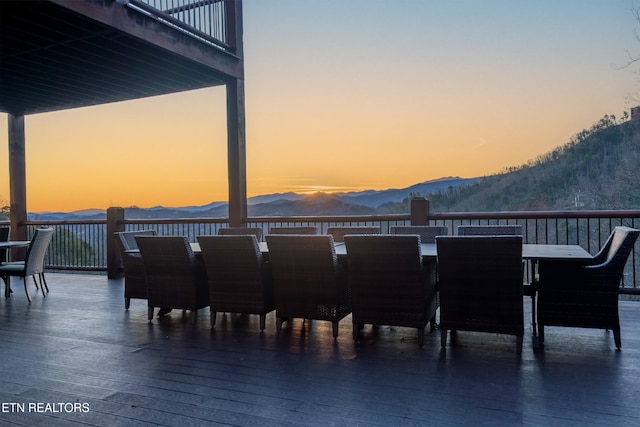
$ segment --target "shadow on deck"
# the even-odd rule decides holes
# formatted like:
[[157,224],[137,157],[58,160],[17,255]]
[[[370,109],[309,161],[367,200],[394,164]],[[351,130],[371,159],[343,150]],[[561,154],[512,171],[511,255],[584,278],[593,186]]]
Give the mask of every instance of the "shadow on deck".
[[[257,316],[219,315],[215,330],[210,329],[208,309],[200,310],[197,326],[192,327],[190,312],[173,311],[168,317],[148,323],[146,301],[133,300],[129,312],[124,310],[123,281],[108,281],[104,275],[47,274],[51,293],[45,298],[30,285],[33,302],[28,304],[20,283],[15,279],[13,297],[0,303],[0,425],[178,425],[423,425],[638,425],[640,421],[640,342],[638,302],[621,302],[622,351],[616,351],[611,332],[548,327],[545,348],[534,351],[527,336],[521,358],[515,352],[515,337],[459,332],[456,346],[441,352],[439,332],[426,335],[423,349],[416,344],[415,329],[366,326],[360,344],[352,341],[350,316],[340,323],[340,335],[334,342],[329,322],[295,320],[276,335],[274,313],[269,314],[264,334],[259,332]],[[528,320],[530,305],[527,298],[524,310]]]

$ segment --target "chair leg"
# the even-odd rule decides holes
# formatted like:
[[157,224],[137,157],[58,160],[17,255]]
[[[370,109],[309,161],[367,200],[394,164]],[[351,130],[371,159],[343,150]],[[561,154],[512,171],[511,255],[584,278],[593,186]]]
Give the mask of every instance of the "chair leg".
[[152,320],[153,319],[154,307],[150,305],[148,305],[148,320],[150,324]]
[[215,325],[217,312],[212,309],[210,309],[210,325],[212,329]]
[[524,336],[520,335],[516,337],[516,348],[517,354],[521,354],[522,353],[523,343],[523,337]]
[[441,348],[445,349],[447,342],[447,330],[445,329],[441,329]]
[[266,326],[266,314],[260,314],[259,317],[260,327],[260,331],[264,331],[264,330]]
[[[44,282],[43,281],[43,277],[41,273],[38,276],[40,287],[43,297],[46,297],[45,288],[46,286]],[[48,289],[47,292],[48,294]]]
[[338,321],[334,321],[332,323],[333,337],[335,340],[338,336]]
[[41,283],[41,287],[43,284],[46,291],[47,295],[49,293],[49,289],[47,284],[44,272],[40,273]]
[[620,329],[616,329],[614,330],[613,331],[614,337],[614,341],[617,349],[619,350],[621,347],[621,338]]
[[32,278],[34,282],[34,284],[36,288],[36,290],[40,289],[40,286],[39,286],[35,275],[33,275]]
[[29,303],[30,301],[31,303],[31,299],[28,290],[27,285],[27,281],[26,277],[23,277],[23,281],[25,292]]
[[356,341],[356,343],[359,339],[359,333],[360,329],[358,324],[354,322],[352,326],[352,333],[354,341]]
[[278,334],[280,333],[282,328],[283,318],[281,317],[277,317],[276,322],[276,330]]
[[130,307],[130,302],[131,298],[125,297],[125,308],[127,311]]
[[539,344],[542,345],[544,344],[544,325],[538,322],[538,336]]
[[438,326],[436,322],[436,318],[435,313],[434,315],[430,320],[430,332],[433,332]]
[[418,337],[417,342],[420,347],[422,347],[424,344],[424,338],[425,328],[418,328]]
[[5,284],[5,297],[8,298],[9,298],[11,293],[10,282],[9,283],[10,277],[8,276],[3,276],[2,278]]

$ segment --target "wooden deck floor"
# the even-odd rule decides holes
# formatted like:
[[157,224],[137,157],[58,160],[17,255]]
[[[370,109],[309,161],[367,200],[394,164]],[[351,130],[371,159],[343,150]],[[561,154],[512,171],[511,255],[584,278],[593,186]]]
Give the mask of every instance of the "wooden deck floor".
[[365,327],[362,343],[352,341],[350,316],[341,323],[339,339],[333,341],[329,323],[297,320],[276,336],[274,314],[268,315],[266,331],[259,333],[257,316],[219,315],[217,327],[210,330],[208,310],[200,310],[197,326],[192,327],[190,313],[172,312],[168,317],[148,323],[145,301],[133,300],[129,311],[124,311],[122,281],[108,281],[105,276],[48,274],[50,293],[45,299],[31,287],[33,302],[28,304],[20,282],[14,281],[14,296],[0,302],[0,425],[49,426],[89,425],[106,426],[156,425],[185,426],[210,425],[258,426],[315,425],[329,426],[520,425],[564,426],[569,425],[640,425],[640,302],[621,302],[623,351],[615,351],[612,334],[604,331],[557,328],[548,328],[545,348],[533,351],[530,339],[526,339],[521,357],[515,354],[515,338],[487,334],[459,333],[457,345],[441,352],[438,332],[427,335],[424,348],[417,347],[414,329]]

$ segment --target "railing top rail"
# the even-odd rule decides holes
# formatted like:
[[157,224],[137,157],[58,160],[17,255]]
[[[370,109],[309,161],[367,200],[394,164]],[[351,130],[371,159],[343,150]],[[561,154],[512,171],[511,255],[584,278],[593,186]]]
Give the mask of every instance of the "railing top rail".
[[568,218],[623,218],[640,217],[640,210],[577,210],[573,211],[510,211],[488,212],[455,212],[433,213],[429,213],[429,219],[526,219]]
[[117,222],[120,224],[164,224],[172,224],[179,223],[190,224],[213,223],[220,223],[224,224],[229,222],[228,218],[169,218],[165,219],[154,218],[150,219],[126,219]]
[[105,219],[99,219],[91,220],[84,219],[80,220],[27,220],[24,225],[30,225],[34,226],[41,225],[75,225],[94,224],[98,224],[98,225],[107,223]]
[[356,215],[334,216],[274,216],[252,217],[246,218],[245,223],[264,222],[360,222],[383,221],[401,221],[410,219],[410,214],[405,214],[370,215]]

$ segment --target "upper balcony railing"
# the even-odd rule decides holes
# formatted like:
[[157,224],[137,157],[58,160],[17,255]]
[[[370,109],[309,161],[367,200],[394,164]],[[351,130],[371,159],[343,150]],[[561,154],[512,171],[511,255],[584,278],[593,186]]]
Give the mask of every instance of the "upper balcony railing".
[[118,0],[119,2],[148,15],[153,17],[159,21],[176,28],[192,36],[230,52],[235,51],[235,43],[230,31],[233,25],[231,15],[233,7],[228,4],[230,0]]

